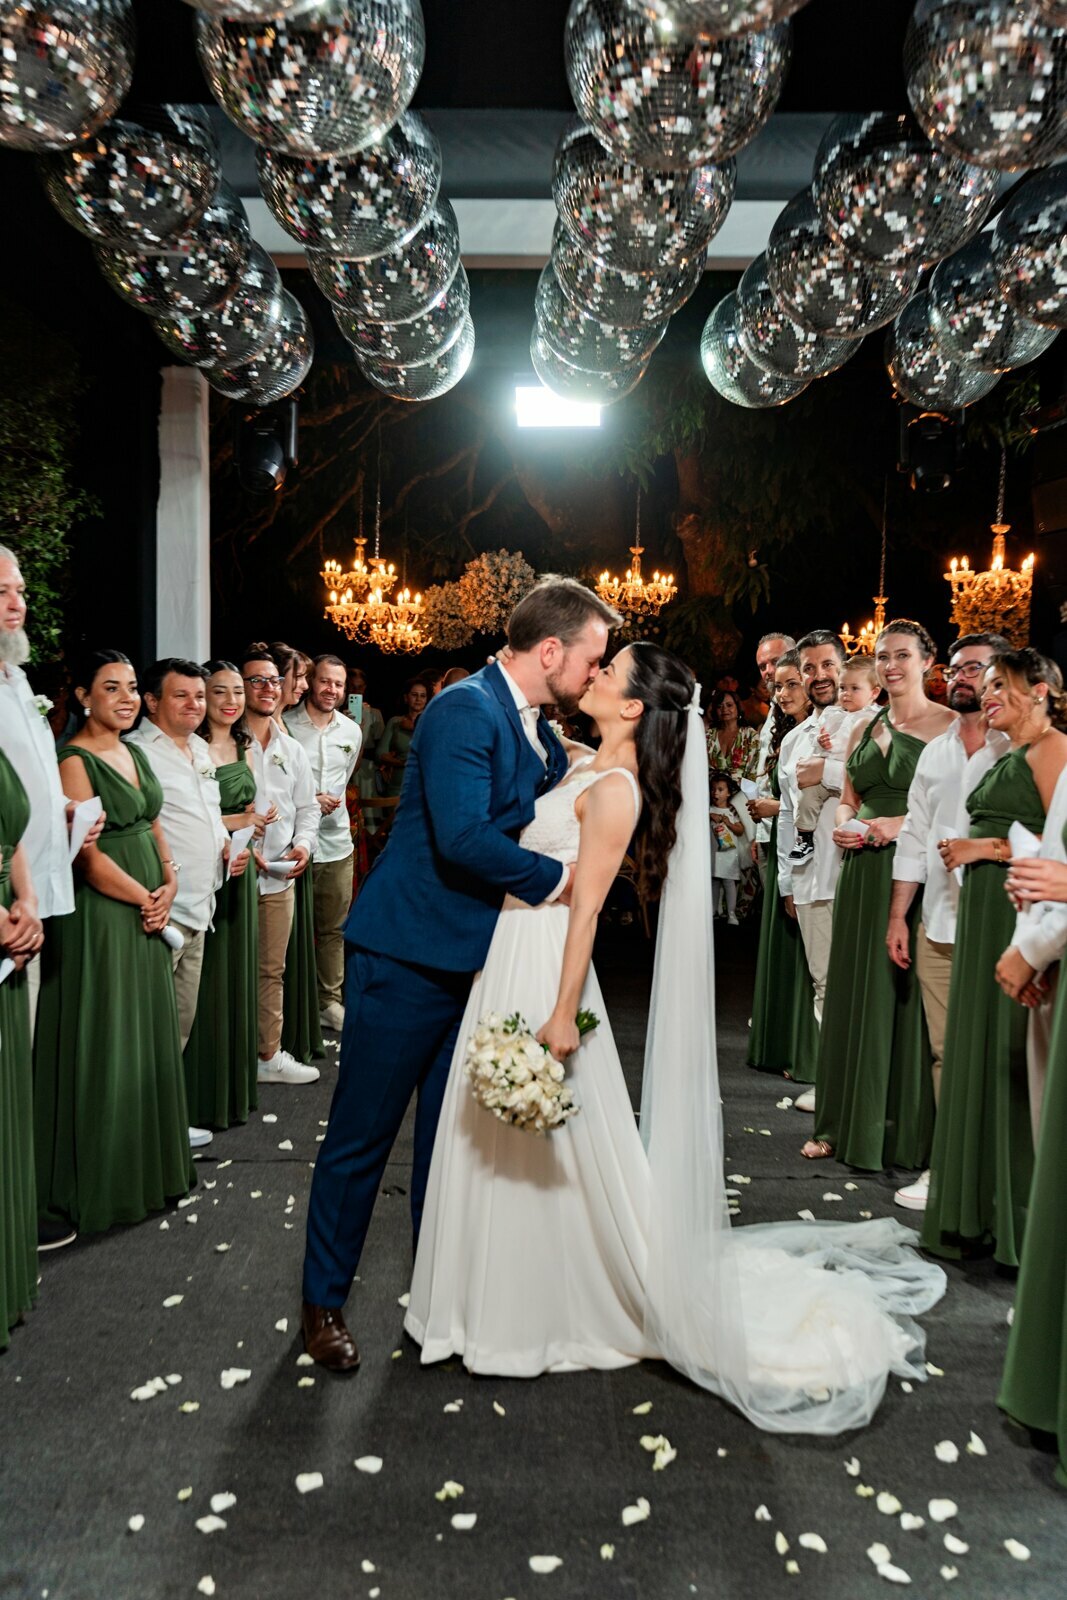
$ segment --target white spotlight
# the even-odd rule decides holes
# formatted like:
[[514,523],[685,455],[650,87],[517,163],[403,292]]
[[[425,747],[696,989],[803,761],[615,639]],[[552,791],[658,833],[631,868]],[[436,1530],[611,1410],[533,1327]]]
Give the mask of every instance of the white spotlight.
[[539,383],[517,383],[515,390],[515,407],[518,426],[528,428],[595,428],[601,425],[601,407],[595,404],[577,402],[561,398]]

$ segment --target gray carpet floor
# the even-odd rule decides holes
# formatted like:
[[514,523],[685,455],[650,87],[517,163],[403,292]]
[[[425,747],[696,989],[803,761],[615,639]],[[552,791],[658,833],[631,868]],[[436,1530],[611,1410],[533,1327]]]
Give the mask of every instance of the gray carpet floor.
[[[764,1435],[659,1364],[521,1382],[470,1378],[457,1363],[424,1371],[400,1328],[409,1264],[409,1127],[395,1150],[349,1310],[365,1356],[361,1373],[343,1381],[299,1364],[299,1285],[306,1197],[336,1068],[331,1049],[319,1084],[309,1089],[267,1088],[251,1124],[219,1137],[201,1161],[193,1205],[44,1258],[39,1304],[0,1362],[0,1596],[32,1600],[181,1600],[212,1592],[224,1600],[281,1600],[296,1593],[338,1600],[651,1600],[778,1595],[854,1600],[889,1592],[866,1551],[882,1543],[916,1596],[1060,1598],[1067,1590],[1067,1498],[1052,1485],[1053,1460],[994,1406],[1013,1284],[986,1263],[951,1269],[948,1296],[926,1320],[933,1377],[907,1393],[895,1379],[870,1430],[841,1440],[805,1441]],[[743,1175],[740,1224],[810,1211],[829,1218],[892,1214],[893,1178],[854,1175],[832,1162],[810,1165],[797,1155],[811,1120],[778,1104],[790,1086],[744,1068],[745,1034],[754,963],[754,932],[724,929],[718,940],[719,1028],[729,1173]],[[604,930],[597,963],[634,1098],[638,1089],[652,947],[634,930]],[[649,1432],[669,1437],[678,1458],[658,1473],[639,1439]],[[884,1491],[924,1525],[907,1529],[874,1498]],[[214,1532],[197,1529],[218,1494],[233,1495]],[[958,1513],[940,1526],[927,1513],[931,1498],[954,1500]],[[147,1402],[130,1400],[136,1388],[168,1376],[173,1382]],[[645,1496],[648,1519],[625,1527],[620,1513]],[[934,1446],[948,1439],[961,1450],[957,1463],[939,1461]],[[323,1487],[301,1495],[296,1475],[318,1472]],[[457,1501],[435,1498],[447,1479],[465,1486]],[[353,1468],[366,1455],[382,1458],[376,1476]],[[560,1558],[550,1574],[531,1569],[534,1556]],[[233,1367],[251,1375],[225,1389],[220,1376]],[[1013,1559],[1003,1541],[1025,1544],[1030,1560]],[[456,1512],[477,1515],[467,1532],[452,1527]],[[969,1546],[965,1554],[945,1550],[945,1533]],[[825,1541],[825,1554],[799,1541],[809,1533]],[[973,1429],[988,1454],[966,1451]]]

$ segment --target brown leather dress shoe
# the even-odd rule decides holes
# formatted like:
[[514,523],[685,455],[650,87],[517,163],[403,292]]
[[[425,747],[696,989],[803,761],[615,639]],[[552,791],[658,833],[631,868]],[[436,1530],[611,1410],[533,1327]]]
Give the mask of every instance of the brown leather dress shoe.
[[341,1309],[316,1306],[304,1302],[302,1306],[302,1327],[306,1351],[318,1363],[333,1372],[354,1372],[360,1366],[360,1355],[355,1342],[345,1323]]

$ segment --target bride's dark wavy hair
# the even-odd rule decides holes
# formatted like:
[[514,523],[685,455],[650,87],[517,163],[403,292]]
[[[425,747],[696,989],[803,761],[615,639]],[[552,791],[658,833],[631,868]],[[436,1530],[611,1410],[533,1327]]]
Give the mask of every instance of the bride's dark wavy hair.
[[678,658],[651,642],[638,642],[631,646],[627,694],[641,701],[645,709],[636,727],[635,742],[643,807],[634,843],[638,891],[644,902],[659,899],[667,873],[668,858],[676,840],[678,811],[682,801],[681,772],[689,719],[688,712],[695,685],[694,675]]

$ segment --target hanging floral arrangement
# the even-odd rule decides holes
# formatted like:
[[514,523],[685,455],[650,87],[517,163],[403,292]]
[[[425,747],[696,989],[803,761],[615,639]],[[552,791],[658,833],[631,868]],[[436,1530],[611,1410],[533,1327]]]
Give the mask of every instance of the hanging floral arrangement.
[[474,631],[465,614],[460,595],[458,581],[431,586],[423,595],[424,612],[420,622],[434,649],[447,653],[461,650],[471,641]]
[[478,633],[495,634],[503,632],[512,611],[518,602],[532,589],[536,581],[536,574],[520,552],[512,553],[502,549],[496,552],[487,552],[467,563],[464,573],[456,585],[463,614],[471,628]]

